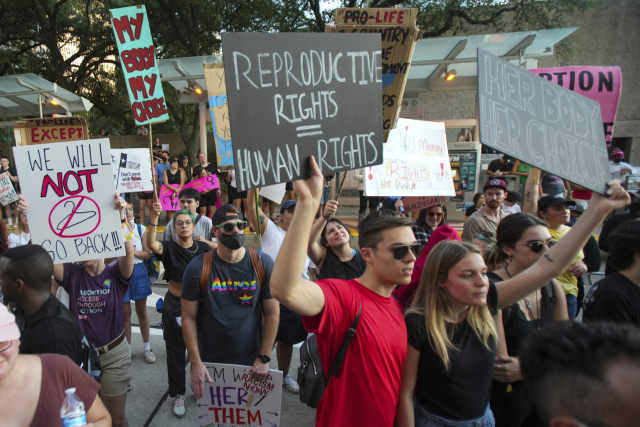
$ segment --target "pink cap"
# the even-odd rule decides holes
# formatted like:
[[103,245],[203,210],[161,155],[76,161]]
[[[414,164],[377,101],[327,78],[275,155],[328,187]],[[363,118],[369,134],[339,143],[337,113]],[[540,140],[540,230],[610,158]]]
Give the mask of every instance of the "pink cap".
[[614,149],[611,153],[610,157],[624,157],[625,155],[623,151],[619,148],[614,148]]
[[8,311],[7,307],[0,303],[0,342],[5,342],[14,340],[20,338],[20,332],[15,322],[15,316]]

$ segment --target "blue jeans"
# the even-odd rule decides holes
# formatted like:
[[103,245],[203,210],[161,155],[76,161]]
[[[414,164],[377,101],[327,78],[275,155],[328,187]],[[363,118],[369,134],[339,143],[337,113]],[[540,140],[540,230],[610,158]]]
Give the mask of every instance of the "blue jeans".
[[473,420],[462,421],[450,420],[430,413],[416,401],[414,403],[415,423],[415,427],[495,427],[495,421],[491,410],[488,405],[485,413],[483,417]]
[[576,318],[577,314],[577,297],[573,295],[567,293],[566,297],[568,312],[569,318],[570,320],[574,320]]

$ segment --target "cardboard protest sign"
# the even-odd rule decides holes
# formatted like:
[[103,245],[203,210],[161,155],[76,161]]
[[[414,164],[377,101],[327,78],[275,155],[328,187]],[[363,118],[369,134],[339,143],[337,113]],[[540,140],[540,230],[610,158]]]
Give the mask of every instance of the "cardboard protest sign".
[[223,63],[215,63],[213,64],[203,64],[204,73],[208,91],[212,126],[214,135],[218,169],[222,173],[233,169],[233,149],[230,126],[229,114]]
[[420,39],[421,32],[415,24],[419,9],[363,8],[340,8],[335,10],[335,22],[325,27],[325,32],[356,33],[380,33],[382,40],[382,57],[383,111],[384,142],[388,141],[389,131],[395,128],[398,115],[402,100],[416,41]]
[[[179,194],[168,188],[164,185],[162,185],[159,194],[159,199],[163,210],[170,211],[175,211],[180,210]],[[216,175],[210,175],[191,182],[184,185],[183,188],[194,188],[199,192],[218,189],[219,187],[219,183]]]
[[527,70],[561,86],[600,103],[605,137],[608,145],[612,142],[613,135],[613,129],[621,91],[621,85],[622,79],[620,67],[575,66],[558,68],[536,69]]
[[27,213],[33,244],[39,244],[48,251],[55,263],[74,262],[124,256],[125,252],[119,212],[114,207],[115,186],[111,163],[109,139],[96,139],[72,142],[14,147],[14,156],[21,182],[31,184],[20,186],[29,206]]
[[283,198],[286,191],[286,183],[282,183],[273,185],[270,186],[262,187],[259,194],[264,198],[274,202],[278,204],[281,203]]
[[0,176],[0,203],[4,206],[13,203],[17,202],[19,199],[18,195],[15,190],[12,182],[10,178],[7,173],[2,173]]
[[384,148],[383,155],[384,160],[383,165],[365,168],[365,196],[451,196],[455,194],[454,190],[448,153],[444,123],[440,123],[406,119],[399,119],[397,127],[390,134],[389,139]]
[[266,380],[259,382],[252,380],[250,374],[251,366],[246,366],[211,363],[204,363],[213,382],[205,382],[203,397],[199,399],[197,413],[200,426],[232,427],[241,426],[252,426],[256,427],[269,426],[277,427],[281,425],[280,420],[282,388],[282,372],[269,370]]
[[26,145],[83,140],[88,139],[88,127],[84,118],[78,117],[57,117],[51,118],[28,119],[17,122],[14,128],[15,139],[17,146]]
[[116,191],[123,193],[127,192],[148,191],[153,191],[153,178],[151,170],[151,163],[149,150],[145,148],[135,148],[131,149],[111,149],[111,158],[115,184],[116,184]]
[[548,81],[480,49],[478,53],[478,83],[480,142],[535,167],[602,194],[605,190],[605,183],[610,180],[610,171],[599,103]]
[[446,203],[445,202],[445,198],[438,196],[420,196],[416,197],[406,197],[402,199],[405,212],[411,212],[434,206]]
[[382,93],[380,37],[376,34],[244,33],[222,33],[222,39],[230,118],[233,131],[234,165],[238,191],[310,177],[309,158],[313,154],[324,174],[371,166],[382,163],[382,109],[379,103]]
[[169,120],[152,38],[145,6],[140,5],[110,10],[115,38],[118,49],[127,88],[136,125],[142,125]]

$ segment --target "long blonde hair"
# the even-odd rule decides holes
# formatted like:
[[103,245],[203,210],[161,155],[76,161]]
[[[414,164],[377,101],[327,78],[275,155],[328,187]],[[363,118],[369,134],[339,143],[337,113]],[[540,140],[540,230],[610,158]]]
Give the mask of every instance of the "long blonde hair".
[[[447,330],[447,324],[445,319],[455,317],[452,300],[444,284],[447,282],[449,271],[468,254],[475,253],[481,255],[480,250],[474,245],[464,242],[446,240],[437,244],[428,255],[416,294],[407,313],[416,313],[426,317],[426,330],[431,346],[441,358],[447,372],[451,369],[451,363],[449,351],[455,348]],[[497,332],[495,323],[488,306],[469,306],[466,318],[467,323],[488,349],[491,336],[497,339]]]
[[21,213],[17,215],[17,218],[16,227],[13,233],[13,234],[20,235],[25,231],[25,227],[26,225],[23,220],[22,217],[23,213],[22,215]]

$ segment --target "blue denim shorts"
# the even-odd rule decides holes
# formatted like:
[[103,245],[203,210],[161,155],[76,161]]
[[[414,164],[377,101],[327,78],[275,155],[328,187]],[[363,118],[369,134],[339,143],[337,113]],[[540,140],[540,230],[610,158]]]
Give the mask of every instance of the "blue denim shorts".
[[416,401],[414,403],[415,427],[495,427],[495,421],[491,410],[488,405],[485,413],[483,417],[473,420],[462,421],[450,420],[430,413]]
[[331,189],[330,185],[329,187],[323,187],[322,197],[321,200],[321,204],[326,204],[330,199]]
[[129,302],[132,300],[136,301],[147,297],[152,294],[151,285],[146,267],[144,263],[138,263],[140,264],[135,264],[130,286],[125,295],[123,302]]

